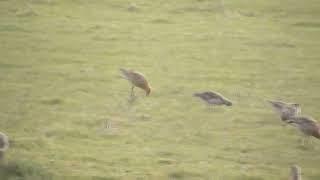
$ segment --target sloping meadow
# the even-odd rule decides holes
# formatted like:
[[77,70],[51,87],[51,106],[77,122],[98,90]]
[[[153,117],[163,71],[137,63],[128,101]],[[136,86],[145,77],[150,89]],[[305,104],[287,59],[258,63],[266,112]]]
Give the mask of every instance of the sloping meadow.
[[[266,100],[275,99],[302,104],[302,113],[319,119],[320,61],[320,21],[320,4],[315,0],[304,1],[292,0],[260,0],[254,1],[197,0],[155,1],[139,0],[135,1],[117,0],[102,1],[98,0],[34,0],[30,1],[2,0],[0,4],[0,130],[9,136],[11,145],[1,166],[0,179],[192,179],[243,179],[247,180],[288,179],[290,165],[296,164],[301,167],[304,180],[320,180],[319,140],[313,138],[311,143],[302,146],[300,132],[292,126],[284,126]],[[136,88],[137,99],[133,102],[128,102],[131,85],[119,76],[120,67],[133,69],[145,74],[153,89],[149,97],[144,97],[144,92]],[[233,101],[233,106],[209,108],[191,94],[205,90],[217,91]]]

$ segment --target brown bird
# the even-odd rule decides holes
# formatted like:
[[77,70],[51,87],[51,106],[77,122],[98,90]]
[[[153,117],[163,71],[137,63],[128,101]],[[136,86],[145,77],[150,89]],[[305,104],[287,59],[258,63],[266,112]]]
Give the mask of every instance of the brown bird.
[[290,175],[289,180],[301,180],[301,168],[299,166],[295,165],[294,165],[290,167],[291,171],[291,177]]
[[134,87],[138,87],[142,89],[146,92],[146,96],[148,96],[150,94],[151,90],[151,88],[148,82],[144,76],[144,75],[138,72],[132,70],[128,70],[121,68],[120,69],[120,70],[123,76],[123,78],[127,79],[132,85],[131,92],[131,96],[134,96]]
[[9,141],[7,135],[1,132],[0,133],[0,160],[3,158],[4,154],[9,147]]
[[[318,139],[320,139],[320,124],[312,118],[311,117],[301,116],[297,116],[295,117],[290,117],[290,120],[289,118],[288,123],[295,125],[302,133],[308,137],[312,136]],[[303,142],[304,144],[304,141]]]
[[208,91],[200,93],[194,93],[193,96],[198,97],[204,101],[209,105],[213,105],[211,106],[217,105],[221,105],[232,106],[232,102],[220,94],[216,92]]
[[282,121],[286,121],[291,117],[293,117],[299,115],[301,113],[301,109],[299,104],[295,103],[287,103],[279,101],[273,101],[269,100],[268,102],[272,105],[275,111],[279,114]]

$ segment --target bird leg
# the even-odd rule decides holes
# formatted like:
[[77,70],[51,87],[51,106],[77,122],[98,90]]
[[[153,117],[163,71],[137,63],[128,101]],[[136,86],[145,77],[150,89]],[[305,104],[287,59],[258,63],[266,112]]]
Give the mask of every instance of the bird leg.
[[133,103],[134,102],[136,98],[135,97],[134,91],[134,87],[132,84],[131,91],[129,98],[129,101],[128,99],[129,103]]
[[131,91],[131,98],[135,97],[134,96],[134,86],[132,84]]

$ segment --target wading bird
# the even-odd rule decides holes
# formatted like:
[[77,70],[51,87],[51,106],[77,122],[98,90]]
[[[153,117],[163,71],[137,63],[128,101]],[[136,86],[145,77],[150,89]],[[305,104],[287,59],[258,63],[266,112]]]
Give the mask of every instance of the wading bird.
[[320,139],[320,125],[317,121],[310,117],[302,116],[297,116],[295,117],[291,117],[288,121],[288,123],[295,124],[301,132],[308,136],[312,136],[317,138]]
[[9,147],[9,141],[7,135],[3,134],[5,133],[0,132],[0,160],[3,158],[4,154]]
[[299,104],[295,103],[287,103],[279,101],[273,101],[269,100],[268,102],[271,104],[275,111],[279,114],[282,121],[286,121],[291,117],[293,117],[299,115],[301,113],[301,109]]
[[134,87],[138,87],[142,89],[146,92],[146,96],[148,96],[150,94],[151,90],[151,88],[148,82],[144,76],[144,75],[138,72],[132,70],[128,70],[121,68],[120,69],[120,70],[123,76],[123,78],[127,79],[132,85],[131,90],[131,97],[135,96],[134,95]]
[[211,106],[217,105],[221,105],[232,106],[232,102],[220,94],[215,92],[209,91],[205,92],[199,93],[194,93],[193,96],[198,97],[204,101],[209,105],[213,105]]
[[[297,116],[295,117],[291,117],[288,121],[288,123],[295,125],[302,133],[308,137],[312,136],[318,139],[320,139],[320,124],[312,118],[311,117],[301,116]],[[304,144],[304,141],[303,142]]]
[[289,179],[290,180],[301,180],[301,168],[299,166],[295,165],[294,165],[292,166],[291,167],[291,175]]

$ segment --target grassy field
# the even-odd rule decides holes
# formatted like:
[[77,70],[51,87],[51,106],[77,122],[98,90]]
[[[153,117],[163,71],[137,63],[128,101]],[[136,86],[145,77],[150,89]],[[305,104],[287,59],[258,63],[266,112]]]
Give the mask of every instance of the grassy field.
[[[293,127],[284,127],[265,100],[276,99],[302,104],[302,113],[319,119],[320,92],[320,5],[318,0],[240,0],[177,0],[173,1],[83,0],[0,0],[0,131],[5,132],[11,139],[11,147],[3,164],[0,168],[0,179],[7,180],[26,179],[30,180],[45,179],[69,179],[136,180],[159,179],[256,180],[287,179],[290,165],[297,164],[301,166],[304,180],[320,180],[320,140],[313,139],[313,143],[302,147],[300,133]],[[131,68],[144,73],[147,77],[153,89],[150,97],[144,97],[144,93],[137,89],[138,99],[133,104],[127,103],[131,85],[119,77],[119,67]],[[233,107],[218,107],[213,112],[191,94],[203,90],[213,90],[221,93],[235,102]]]

